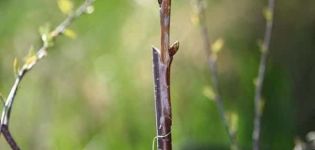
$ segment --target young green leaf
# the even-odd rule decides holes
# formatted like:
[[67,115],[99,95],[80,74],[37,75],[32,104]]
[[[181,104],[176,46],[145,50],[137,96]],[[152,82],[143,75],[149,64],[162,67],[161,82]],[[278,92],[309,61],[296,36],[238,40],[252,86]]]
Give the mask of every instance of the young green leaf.
[[230,112],[228,117],[229,119],[230,129],[233,133],[237,132],[239,118],[238,114],[234,112]]
[[215,96],[216,96],[214,91],[212,87],[208,86],[204,87],[203,91],[203,95],[210,99],[211,100],[215,100]]
[[59,0],[57,1],[58,5],[59,8],[62,13],[68,15],[73,12],[73,2],[69,0]]
[[216,42],[215,40],[211,46],[212,50],[212,52],[216,54],[220,52],[224,45],[224,40],[221,38],[217,39]]
[[29,50],[28,54],[27,55],[24,60],[24,65],[29,69],[36,63],[37,59],[36,53],[34,51],[33,45]]
[[39,33],[40,31],[41,38],[43,42],[46,47],[50,47],[53,46],[53,38],[51,34],[50,27],[50,25],[48,24],[46,24],[44,25],[39,28]]
[[14,58],[13,65],[13,70],[15,75],[18,75],[19,70],[20,66],[19,67],[18,59],[16,58]]
[[35,55],[35,51],[33,46],[31,46],[28,51],[27,57],[31,57]]
[[37,59],[37,57],[35,56],[30,56],[32,57],[28,57],[25,61],[25,65],[27,69],[29,69],[36,63]]
[[66,29],[63,33],[65,33],[63,34],[71,39],[76,39],[77,35],[76,32],[70,29]]

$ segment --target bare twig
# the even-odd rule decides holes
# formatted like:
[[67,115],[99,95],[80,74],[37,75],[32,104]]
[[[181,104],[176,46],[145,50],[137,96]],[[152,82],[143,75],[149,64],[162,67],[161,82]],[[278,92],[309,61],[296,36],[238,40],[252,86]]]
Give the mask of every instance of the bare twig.
[[274,11],[275,0],[269,0],[267,9],[264,12],[265,17],[266,21],[265,33],[264,34],[264,40],[261,49],[262,53],[261,55],[259,68],[258,75],[257,79],[255,83],[256,88],[255,91],[254,105],[255,109],[254,122],[253,137],[253,150],[259,150],[260,144],[260,139],[261,123],[261,119],[263,111],[263,105],[262,94],[263,84],[267,62],[268,55],[270,44],[273,25],[273,21]]
[[[19,86],[24,76],[42,59],[47,55],[47,50],[50,46],[43,38],[43,44],[39,50],[38,50],[33,59],[29,62],[24,64],[18,72],[14,83],[7,98],[4,106],[2,111],[1,120],[1,131],[7,140],[11,147],[14,147],[14,145],[10,145],[16,142],[10,142],[10,141],[14,141],[8,129],[9,125],[9,121],[12,108]],[[70,24],[77,18],[87,11],[87,8],[91,6],[94,1],[95,0],[86,0],[77,10],[72,13],[61,23],[48,35],[51,40],[55,40],[58,36],[62,35],[63,33]],[[8,139],[12,139],[9,141]]]
[[158,150],[171,150],[172,148],[171,130],[172,120],[171,102],[170,93],[170,75],[171,65],[173,58],[179,47],[179,43],[175,42],[171,47],[170,44],[170,26],[171,0],[158,0],[160,8],[160,13],[161,35],[161,50],[156,49],[158,48],[153,48],[153,65],[154,73],[155,95],[156,119],[156,127],[158,140],[157,145]]
[[212,84],[215,97],[214,97],[217,108],[220,115],[220,117],[224,125],[227,134],[231,143],[231,147],[233,147],[233,149],[237,149],[237,143],[235,135],[232,131],[230,127],[226,117],[224,105],[220,92],[218,75],[217,70],[217,60],[215,55],[216,55],[213,51],[211,46],[212,44],[210,38],[208,34],[208,29],[206,23],[205,1],[201,0],[197,0],[197,8],[200,26],[204,48],[204,49],[206,53],[208,64],[211,75]]
[[12,150],[20,150],[19,146],[17,144],[11,134],[9,130],[7,125],[2,125],[1,130],[2,134],[3,132],[4,137],[9,144]]

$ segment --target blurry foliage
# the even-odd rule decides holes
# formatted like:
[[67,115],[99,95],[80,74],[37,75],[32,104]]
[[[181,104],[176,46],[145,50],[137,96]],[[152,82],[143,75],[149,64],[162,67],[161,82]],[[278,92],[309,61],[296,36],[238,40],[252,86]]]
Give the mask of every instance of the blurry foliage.
[[[11,130],[19,144],[25,149],[83,149],[88,150],[119,149],[150,150],[155,131],[151,53],[151,45],[159,45],[159,16],[157,2],[149,0],[98,0],[95,4],[95,12],[88,17],[83,17],[71,26],[70,37],[78,37],[71,40],[64,38],[58,39],[54,48],[50,50],[47,58],[40,63],[25,79],[18,94],[12,115]],[[277,1],[275,15],[275,27],[271,44],[271,50],[263,96],[265,101],[262,132],[262,148],[270,150],[292,149],[296,137],[303,139],[310,130],[314,130],[315,91],[314,47],[315,23],[315,2],[311,1],[287,0],[289,1]],[[205,88],[210,82],[206,61],[201,45],[198,26],[193,18],[195,13],[192,0],[173,1],[171,38],[181,41],[181,48],[174,61],[172,79],[173,131],[174,149],[192,150],[205,149],[226,150],[229,143],[214,103],[210,100],[211,90]],[[265,5],[264,1],[241,0],[237,2],[230,0],[208,0],[208,23],[212,39],[224,38],[224,46],[218,55],[218,66],[223,98],[228,112],[232,112],[231,121],[237,128],[237,137],[243,149],[251,149],[251,141],[254,89],[253,80],[256,75],[260,53],[256,41],[262,38],[265,19],[261,12]],[[41,41],[37,32],[37,28],[48,22],[53,26],[60,22],[65,15],[60,13],[57,1],[43,0],[31,0],[25,1],[15,0],[5,1],[0,1],[0,91],[6,95],[13,81],[12,63],[15,58],[23,58],[31,44],[39,45]],[[1,137],[0,149],[9,149]],[[72,5],[77,6],[82,0],[74,0]],[[264,16],[268,18],[268,10]]]

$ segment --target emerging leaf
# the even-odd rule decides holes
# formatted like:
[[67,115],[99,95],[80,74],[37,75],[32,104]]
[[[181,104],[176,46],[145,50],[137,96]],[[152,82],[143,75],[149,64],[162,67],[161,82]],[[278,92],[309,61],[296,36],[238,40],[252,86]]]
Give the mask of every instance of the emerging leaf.
[[60,10],[61,10],[62,13],[68,15],[73,12],[73,5],[72,1],[68,0],[58,0],[57,2]]
[[36,55],[29,57],[25,60],[25,64],[23,65],[25,65],[27,69],[29,69],[36,63],[37,59]]
[[16,58],[14,58],[13,65],[13,70],[15,75],[18,75],[19,70],[20,66],[19,67],[18,59]]
[[34,51],[33,45],[29,50],[28,55],[26,56],[24,60],[24,64],[27,68],[28,69],[29,69],[36,63],[37,59],[36,53]]
[[223,47],[224,45],[224,40],[221,38],[217,39],[216,42],[215,40],[211,46],[212,50],[212,51],[214,54],[218,54]]
[[230,112],[228,117],[229,119],[230,130],[234,133],[238,132],[237,131],[239,118],[238,114],[234,112]]
[[215,93],[212,88],[213,87],[207,86],[205,87],[204,87],[203,91],[203,95],[210,99],[211,100],[215,100]]
[[40,35],[41,33],[41,38],[45,46],[48,47],[53,46],[53,38],[50,32],[50,26],[49,24],[45,24],[45,25],[40,27],[39,29]]
[[63,33],[64,33],[64,35],[72,39],[76,39],[77,35],[74,31],[70,29],[66,29]]
[[34,47],[32,45],[28,51],[27,57],[25,58],[30,57],[31,57],[35,55]]

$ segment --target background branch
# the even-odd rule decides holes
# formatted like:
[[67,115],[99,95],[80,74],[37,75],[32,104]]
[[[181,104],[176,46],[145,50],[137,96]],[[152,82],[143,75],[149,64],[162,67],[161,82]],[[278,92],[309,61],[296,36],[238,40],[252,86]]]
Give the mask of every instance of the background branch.
[[204,48],[204,49],[206,53],[209,70],[211,74],[211,79],[212,83],[213,91],[215,95],[214,98],[215,102],[226,132],[228,136],[231,143],[231,147],[234,149],[237,149],[237,143],[235,134],[232,131],[230,127],[226,117],[224,105],[220,92],[218,75],[217,70],[217,55],[213,50],[211,46],[212,44],[210,38],[208,34],[208,30],[206,22],[206,5],[205,1],[201,0],[197,0],[197,8],[200,27],[200,31],[201,31]]
[[252,138],[253,138],[253,150],[259,150],[260,144],[260,139],[261,123],[261,119],[263,111],[263,103],[262,96],[263,82],[265,77],[265,73],[270,44],[273,25],[273,21],[274,11],[275,0],[269,0],[268,2],[268,6],[264,11],[264,15],[266,20],[266,24],[263,43],[261,47],[261,50],[262,54],[261,55],[260,62],[257,79],[255,83],[256,85],[254,103],[254,112],[255,110],[254,119],[254,126]]
[[[15,147],[16,144],[10,133],[8,128],[9,124],[10,116],[13,105],[18,89],[23,78],[37,63],[47,55],[47,49],[52,46],[48,43],[56,39],[58,36],[62,35],[62,34],[66,29],[76,18],[81,16],[83,13],[87,12],[88,7],[90,7],[94,1],[95,0],[86,0],[79,8],[72,13],[61,23],[51,32],[50,31],[48,35],[42,35],[43,44],[41,47],[34,56],[31,57],[28,61],[23,64],[22,68],[18,70],[15,81],[6,100],[5,104],[2,111],[1,120],[1,131],[7,140],[11,147]],[[14,141],[12,142],[9,141]]]

